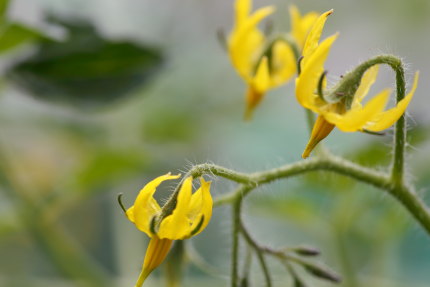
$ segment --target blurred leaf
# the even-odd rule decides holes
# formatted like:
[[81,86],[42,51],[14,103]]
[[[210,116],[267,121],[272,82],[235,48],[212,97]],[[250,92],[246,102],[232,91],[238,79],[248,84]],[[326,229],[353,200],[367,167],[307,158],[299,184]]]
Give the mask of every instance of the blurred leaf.
[[264,199],[260,198],[256,201],[252,200],[251,205],[254,210],[258,211],[266,216],[272,216],[278,218],[282,218],[290,220],[295,224],[299,225],[303,228],[309,228],[311,229],[315,226],[319,224],[325,225],[325,219],[319,215],[316,207],[313,202],[306,198],[277,198],[265,197]]
[[151,48],[139,46],[128,41],[113,41],[102,38],[90,24],[81,24],[60,23],[70,32],[67,41],[61,43],[49,41],[40,44],[36,54],[18,64],[9,71],[9,78],[25,89],[32,95],[37,98],[50,101],[66,103],[81,108],[95,107],[107,105],[125,96],[135,89],[141,86],[154,72],[161,65],[161,56],[159,52]]
[[9,2],[9,0],[0,0],[0,17],[4,17],[6,12],[8,8]]
[[[196,121],[196,115],[173,106],[164,106],[162,111],[156,110],[148,111],[146,115],[148,119],[144,124],[143,133],[146,139],[156,143],[163,143],[175,141],[189,143],[198,130],[199,121]],[[162,117],[158,116],[162,112]],[[156,120],[150,120],[152,119],[158,119]]]
[[125,177],[132,177],[139,173],[147,163],[146,156],[140,152],[128,151],[125,152],[104,150],[93,156],[77,176],[78,185],[86,192],[99,191],[100,188],[104,188],[112,183]]
[[15,48],[20,45],[36,40],[46,38],[41,33],[36,30],[30,28],[20,24],[16,23],[9,24],[4,24],[0,29],[0,53],[4,53]]
[[[376,136],[376,139],[368,144],[363,146],[362,148],[356,150],[348,156],[352,161],[369,166],[376,166],[385,164],[389,162],[391,158],[391,145],[388,145],[387,142],[391,144],[391,135],[388,137],[382,137]],[[422,126],[417,126],[412,129],[408,130],[408,144],[416,145],[427,140],[429,136],[428,129]]]

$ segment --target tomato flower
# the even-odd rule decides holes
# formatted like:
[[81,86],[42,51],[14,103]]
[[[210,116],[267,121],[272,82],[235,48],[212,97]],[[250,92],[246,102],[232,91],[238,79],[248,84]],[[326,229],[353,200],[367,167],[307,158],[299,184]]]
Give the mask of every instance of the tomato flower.
[[[319,44],[319,39],[327,17],[333,12],[330,10],[320,16],[315,22],[306,40],[301,63],[301,72],[296,81],[296,96],[298,101],[302,106],[315,112],[318,116],[313,128],[310,139],[303,153],[302,158],[308,157],[315,146],[331,132],[335,126],[343,132],[350,132],[361,131],[378,132],[388,128],[392,125],[402,116],[414,94],[418,80],[418,73],[416,73],[412,89],[395,107],[385,110],[390,94],[390,89],[385,89],[363,105],[362,102],[376,78],[378,73],[378,65],[374,65],[366,71],[355,86],[356,79],[351,79],[351,87],[344,92],[335,91],[336,86],[331,90],[326,90],[324,63],[329,53],[331,46],[337,37],[337,34],[330,36]],[[330,98],[331,93],[335,94],[335,98]],[[345,77],[354,75],[350,74]]]
[[251,14],[252,5],[251,0],[237,0],[235,6],[235,23],[232,32],[230,33],[227,45],[230,58],[233,65],[241,77],[247,84],[245,119],[250,119],[255,108],[262,100],[266,92],[287,82],[293,77],[297,70],[297,60],[305,38],[314,21],[316,20],[317,14],[313,12],[307,14],[302,17],[295,6],[290,7],[292,32],[286,37],[278,37],[271,40],[258,29],[258,24],[265,18],[275,11],[274,7],[270,6],[264,7],[257,10]]
[[129,220],[134,223],[139,230],[146,233],[151,239],[145,255],[142,271],[136,284],[136,287],[142,285],[150,273],[161,264],[167,255],[171,246],[173,240],[182,240],[198,234],[208,225],[212,212],[213,201],[210,192],[210,186],[211,182],[207,182],[202,178],[200,178],[200,188],[192,194],[192,177],[187,177],[182,184],[176,198],[176,202],[173,207],[170,203],[175,201],[170,201],[161,208],[153,196],[158,186],[164,181],[169,180],[178,179],[181,175],[172,175],[170,173],[156,178],[144,186],[138,195],[133,206],[126,211],[126,215]]

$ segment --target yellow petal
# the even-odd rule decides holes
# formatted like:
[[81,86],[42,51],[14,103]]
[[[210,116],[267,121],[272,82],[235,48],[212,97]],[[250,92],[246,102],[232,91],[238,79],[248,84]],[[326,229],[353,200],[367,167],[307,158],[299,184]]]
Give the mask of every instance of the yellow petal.
[[331,47],[338,35],[336,34],[329,37],[323,41],[315,51],[309,58],[307,63],[303,67],[300,75],[296,81],[296,97],[299,103],[304,107],[312,110],[318,113],[318,108],[315,102],[318,96],[313,93],[316,91],[319,79],[324,70],[324,63],[327,57]]
[[351,109],[344,114],[341,115],[333,112],[324,113],[324,116],[327,121],[333,124],[343,132],[352,132],[362,130],[368,121],[377,114],[383,111],[390,95],[390,89],[385,89],[380,93],[369,101],[363,108],[360,107]]
[[258,92],[263,93],[269,89],[270,87],[270,75],[268,59],[267,57],[263,57],[257,68],[256,74],[253,80],[253,85]]
[[257,10],[245,20],[243,24],[239,29],[239,30],[244,30],[240,32],[247,34],[246,33],[246,32],[257,27],[258,24],[265,18],[271,14],[274,13],[275,9],[273,6],[267,6]]
[[299,46],[300,50],[303,48],[305,40],[308,34],[310,29],[315,22],[318,17],[318,13],[312,12],[308,13],[302,17],[299,11],[295,5],[291,5],[289,9],[291,21],[291,33],[293,37]]
[[374,83],[377,77],[379,68],[379,65],[375,65],[366,71],[361,80],[359,87],[356,92],[352,103],[352,109],[356,108],[361,107],[361,103],[362,101],[368,93],[368,92],[370,88]]
[[297,68],[297,63],[292,49],[289,45],[281,41],[279,41],[274,44],[272,54],[272,63],[270,81],[270,88],[273,88],[283,84],[293,77],[295,75]]
[[258,30],[257,26],[259,22],[275,11],[273,7],[265,7],[258,10],[243,22],[240,26],[235,28],[230,35],[228,43],[230,57],[234,67],[235,67],[241,77],[248,81],[254,74],[255,64],[264,46],[265,38],[263,34]]
[[333,13],[333,10],[329,10],[318,17],[312,27],[306,39],[302,54],[304,58],[303,61],[307,61],[306,58],[310,56],[315,50],[318,46],[318,43],[324,26],[326,21],[327,17]]
[[295,5],[291,5],[289,8],[290,17],[291,21],[291,33],[294,39],[298,42],[299,42],[298,39],[300,39],[302,35],[301,22],[300,24],[301,19],[301,15],[298,9]]
[[236,20],[235,18],[237,25],[238,25],[242,24],[246,19],[250,13],[252,6],[251,0],[237,0],[235,4]]
[[400,101],[395,107],[388,110],[380,113],[374,116],[364,127],[366,130],[378,132],[388,128],[392,125],[402,116],[410,102],[414,94],[417,87],[419,76],[419,72],[416,72],[412,89],[405,98]]
[[319,115],[316,120],[308,143],[302,155],[302,158],[307,158],[318,143],[330,134],[334,127],[334,125],[326,121],[323,116]]
[[150,223],[152,218],[159,213],[161,209],[156,201],[153,197],[154,192],[155,193],[156,189],[163,181],[168,180],[176,179],[180,177],[180,175],[172,175],[170,173],[158,177],[153,180],[144,186],[138,195],[133,206],[127,210],[127,215],[130,220],[134,222],[137,228],[151,236],[150,227]]
[[255,76],[252,80],[250,85],[248,88],[246,96],[246,101],[245,120],[251,120],[252,116],[254,110],[258,105],[264,97],[265,93],[270,87],[270,77],[267,57],[263,57],[259,65]]
[[253,113],[253,112],[256,107],[261,101],[264,96],[264,93],[261,93],[256,90],[253,86],[249,86],[246,93],[246,106],[245,110],[244,119],[247,121],[252,119]]
[[200,178],[201,186],[193,195],[190,203],[189,216],[191,220],[192,224],[191,228],[192,232],[192,236],[196,235],[206,228],[210,220],[212,215],[213,203],[212,197],[210,192],[210,188],[211,182],[207,182],[202,178]]
[[248,82],[254,73],[255,63],[256,59],[259,57],[264,44],[264,37],[260,31],[256,30],[251,30],[245,35],[234,35],[230,38],[231,40],[229,46],[229,55],[233,65],[239,74],[244,80]]
[[156,236],[151,238],[151,239],[146,252],[142,270],[135,287],[138,287],[142,286],[144,282],[151,272],[159,266],[163,262],[167,255],[170,249],[173,240],[167,239],[160,239]]
[[174,240],[186,238],[191,232],[191,228],[189,220],[187,216],[188,211],[191,198],[192,190],[192,177],[188,177],[184,181],[177,197],[177,201],[176,206],[171,215],[164,218],[161,223],[158,231],[157,236],[161,238],[165,238]]
[[132,206],[128,209],[127,209],[126,213],[126,217],[132,222],[134,223],[135,222],[134,211],[134,206]]

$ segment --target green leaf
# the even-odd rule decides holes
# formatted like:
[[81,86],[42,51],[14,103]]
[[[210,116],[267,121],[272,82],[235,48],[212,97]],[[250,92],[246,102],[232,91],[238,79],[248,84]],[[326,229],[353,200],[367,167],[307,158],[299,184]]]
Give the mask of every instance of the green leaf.
[[139,174],[146,165],[148,161],[146,155],[145,155],[138,151],[118,151],[108,150],[101,150],[96,154],[93,155],[78,173],[76,180],[79,188],[85,192],[91,192],[98,191],[112,184],[125,178],[131,178]]
[[0,0],[0,18],[4,17],[8,8],[9,4],[9,0]]
[[17,47],[20,45],[44,38],[44,36],[38,31],[17,23],[13,23],[11,24],[4,24],[0,29],[0,53],[4,53]]
[[49,41],[40,44],[38,51],[35,55],[18,64],[9,71],[9,78],[22,87],[30,94],[36,98],[54,102],[65,103],[80,108],[87,108],[104,106],[122,98],[143,84],[157,69],[161,63],[161,54],[155,49],[141,46],[125,41],[113,41],[102,38],[93,27],[87,24],[79,24],[61,23],[69,32],[69,37],[67,41],[61,43]]

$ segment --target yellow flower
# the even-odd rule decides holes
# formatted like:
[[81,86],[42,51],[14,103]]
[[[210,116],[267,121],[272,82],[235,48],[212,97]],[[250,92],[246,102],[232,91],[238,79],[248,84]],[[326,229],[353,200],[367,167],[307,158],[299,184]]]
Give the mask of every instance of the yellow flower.
[[306,14],[302,17],[299,11],[296,6],[292,5],[289,9],[291,20],[291,34],[294,39],[299,47],[300,50],[302,50],[307,36],[310,30],[317,19],[319,15],[315,12],[310,12]]
[[365,72],[358,87],[353,95],[341,95],[350,97],[343,97],[340,101],[330,102],[324,99],[325,80],[323,75],[324,71],[324,63],[328,55],[331,46],[337,37],[337,34],[330,36],[319,44],[319,39],[327,17],[333,11],[329,11],[319,16],[307,38],[303,52],[303,59],[301,63],[301,73],[296,81],[296,95],[297,99],[302,106],[318,114],[318,117],[313,128],[310,139],[302,155],[303,158],[308,157],[315,146],[331,132],[336,125],[343,132],[366,131],[377,132],[388,128],[398,120],[404,113],[415,91],[418,80],[418,72],[416,74],[413,86],[409,94],[394,107],[390,109],[385,110],[390,94],[389,90],[385,89],[363,105],[362,102],[372,85],[376,79],[378,71],[378,66],[373,66]]
[[[252,116],[252,112],[261,101],[267,91],[283,84],[293,77],[297,69],[297,53],[286,41],[276,40],[269,41],[263,33],[258,28],[258,24],[265,18],[274,12],[274,7],[270,6],[261,8],[251,14],[252,5],[251,0],[237,0],[235,4],[235,22],[234,27],[228,39],[228,51],[233,65],[239,74],[247,84],[245,118],[248,119]],[[301,49],[303,41],[313,22],[318,16],[314,13],[310,13],[302,17],[296,7],[292,6],[290,10],[292,21],[292,38],[297,50]]]
[[200,187],[196,192],[192,194],[192,184],[193,178],[189,177],[185,179],[176,198],[176,205],[170,206],[169,201],[162,209],[153,197],[156,189],[163,181],[177,179],[181,175],[172,175],[169,173],[153,180],[144,186],[138,195],[133,206],[126,211],[126,215],[129,220],[134,223],[139,230],[146,233],[151,239],[145,255],[142,271],[135,286],[141,286],[150,273],[163,262],[171,246],[173,240],[183,240],[200,233],[208,224],[212,214],[212,207],[213,203],[210,191],[210,182],[206,182],[203,178],[200,178]]

